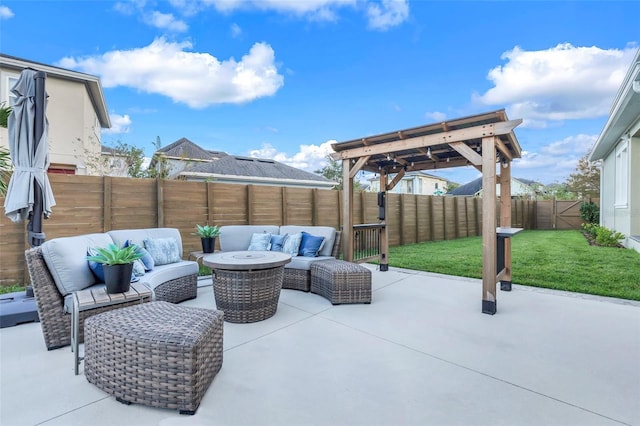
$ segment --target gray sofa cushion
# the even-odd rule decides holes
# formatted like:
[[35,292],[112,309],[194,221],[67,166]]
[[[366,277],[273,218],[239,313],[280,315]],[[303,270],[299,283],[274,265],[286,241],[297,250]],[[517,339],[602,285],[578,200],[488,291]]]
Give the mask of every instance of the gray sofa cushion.
[[57,287],[59,292],[64,296],[76,291],[84,289],[98,282],[90,269],[87,259],[87,249],[91,247],[106,247],[114,242],[108,234],[101,233],[76,236],[56,238],[45,242],[42,246],[42,251],[44,259]]
[[143,240],[147,238],[152,239],[174,237],[177,242],[180,258],[183,257],[182,239],[179,231],[175,228],[148,228],[146,229],[114,230],[108,231],[107,234],[109,234],[115,243],[120,246],[123,246],[126,240],[132,240],[132,242],[141,247],[144,247]]
[[315,236],[321,236],[325,238],[324,244],[317,256],[331,256],[336,234],[336,230],[332,227],[322,226],[308,226],[286,225],[280,226],[279,234],[295,234],[304,231]]
[[297,256],[292,258],[291,262],[285,265],[285,269],[289,269],[310,270],[311,263],[324,260],[331,260],[336,258],[329,256],[308,257],[302,256]]
[[279,230],[278,226],[264,225],[230,225],[220,227],[220,234],[218,238],[221,250],[224,251],[244,251],[248,249],[253,233],[262,233],[279,234]]
[[168,281],[199,273],[198,272],[198,263],[194,261],[179,261],[181,262],[157,266],[151,271],[140,277],[140,282],[144,284],[149,288],[154,289],[158,286]]

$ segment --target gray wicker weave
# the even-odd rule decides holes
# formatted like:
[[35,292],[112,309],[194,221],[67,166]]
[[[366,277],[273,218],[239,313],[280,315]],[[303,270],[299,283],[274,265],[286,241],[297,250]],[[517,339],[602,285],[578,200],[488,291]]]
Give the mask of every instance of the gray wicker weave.
[[276,312],[283,279],[283,267],[249,271],[216,270],[213,276],[214,294],[217,308],[225,312],[225,321],[237,323],[247,323],[259,321],[272,317]]
[[[285,268],[282,289],[291,289],[309,292],[311,287],[311,277],[310,270],[306,270],[291,268]],[[332,256],[337,258],[339,256],[341,249],[341,231],[337,231],[331,255]]]
[[371,303],[371,271],[363,266],[353,263],[340,260],[327,260],[315,262],[311,265],[311,292],[318,294],[326,298],[334,305],[352,303]]
[[153,302],[116,310],[92,317],[86,321],[85,360],[84,372],[88,381],[123,403],[135,403],[156,407],[180,410],[180,414],[194,414],[211,382],[221,368],[223,359],[223,312],[219,311],[175,305],[165,302]]
[[[51,350],[70,345],[71,341],[71,315],[64,312],[64,298],[59,292],[44,260],[41,247],[37,247],[25,251],[26,262],[34,292],[43,335],[47,349]],[[156,300],[162,300],[175,303],[196,297],[197,293],[197,274],[168,281],[156,287],[155,292]],[[116,306],[109,306],[81,312],[80,317],[80,325],[79,342],[83,341],[84,320],[93,315],[129,305],[135,305],[135,301],[130,303]]]

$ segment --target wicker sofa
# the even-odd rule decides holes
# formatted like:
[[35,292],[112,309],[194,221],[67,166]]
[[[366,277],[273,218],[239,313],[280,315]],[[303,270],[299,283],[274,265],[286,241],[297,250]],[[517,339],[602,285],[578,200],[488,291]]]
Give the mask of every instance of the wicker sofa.
[[[142,246],[145,239],[175,239],[181,260],[183,256],[181,235],[176,228],[150,228],[148,229],[120,230],[69,237],[56,238],[45,242],[42,246],[30,249],[25,252],[27,267],[30,275],[46,347],[50,350],[69,345],[71,337],[71,316],[73,292],[87,288],[104,286],[93,274],[86,259],[87,249],[91,247],[104,247],[110,243],[122,246],[128,240]],[[140,282],[153,290],[155,300],[176,303],[197,297],[197,284],[198,264],[192,261],[178,260],[180,261],[157,266],[140,277]],[[84,321],[87,317],[115,308],[111,306],[80,312],[80,325],[79,340],[84,341]],[[132,303],[116,305],[120,308]]]
[[324,237],[325,241],[319,252],[317,257],[294,256],[291,262],[284,266],[284,275],[282,288],[300,290],[309,292],[311,288],[311,265],[315,262],[337,258],[340,252],[341,232],[326,226],[307,226],[285,225],[281,226],[265,225],[231,225],[220,227],[219,243],[221,251],[242,251],[248,249],[253,233],[269,233],[273,235],[295,234],[304,231],[310,234]]

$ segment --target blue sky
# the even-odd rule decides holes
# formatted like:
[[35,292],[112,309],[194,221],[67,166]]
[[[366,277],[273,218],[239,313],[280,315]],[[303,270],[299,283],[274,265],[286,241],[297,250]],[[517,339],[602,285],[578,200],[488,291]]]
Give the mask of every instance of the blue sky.
[[[322,166],[331,141],[343,141],[504,108],[510,119],[521,118],[525,121],[515,131],[525,154],[513,164],[512,175],[545,183],[563,182],[595,141],[603,127],[614,98],[640,42],[640,1],[589,1],[574,2],[347,0],[190,0],[113,2],[101,1],[3,1],[0,5],[0,49],[3,53],[100,76],[113,128],[103,132],[103,143],[110,146],[120,141],[142,148],[151,156],[157,135],[165,146],[184,136],[207,149],[271,158],[312,172]],[[480,175],[478,170],[465,167],[434,172],[462,184]]]

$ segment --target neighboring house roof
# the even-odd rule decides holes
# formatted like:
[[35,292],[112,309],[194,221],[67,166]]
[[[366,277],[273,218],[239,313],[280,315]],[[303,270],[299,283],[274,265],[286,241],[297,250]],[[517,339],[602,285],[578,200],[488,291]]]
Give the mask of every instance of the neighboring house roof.
[[[458,187],[448,192],[447,195],[456,196],[475,196],[479,194],[482,190],[482,177],[481,177]],[[529,187],[533,190],[533,186],[539,184],[532,180],[512,177],[512,181],[517,181]]]
[[318,175],[295,168],[273,160],[239,156],[228,155],[210,163],[197,163],[189,164],[185,170],[179,175],[184,177],[215,178],[219,180],[244,181],[258,181],[262,183],[289,183],[312,184],[327,187],[333,187],[336,183]]
[[622,136],[629,131],[632,126],[637,123],[640,116],[640,48],[634,58],[631,65],[612,106],[609,117],[589,156],[589,161],[594,161],[604,159],[614,148]]
[[210,151],[202,148],[188,139],[184,137],[167,146],[160,148],[157,152],[167,157],[171,157],[180,159],[199,160],[211,161],[228,155],[229,154],[219,151]]
[[30,68],[44,72],[48,75],[52,75],[58,78],[83,83],[85,86],[90,99],[99,121],[102,128],[110,128],[111,124],[102,87],[99,77],[49,65],[20,58],[0,53],[0,66],[9,69],[13,69],[19,72],[26,68]]
[[448,192],[447,195],[456,196],[474,196],[478,194],[482,189],[482,177],[481,177],[458,187]]

